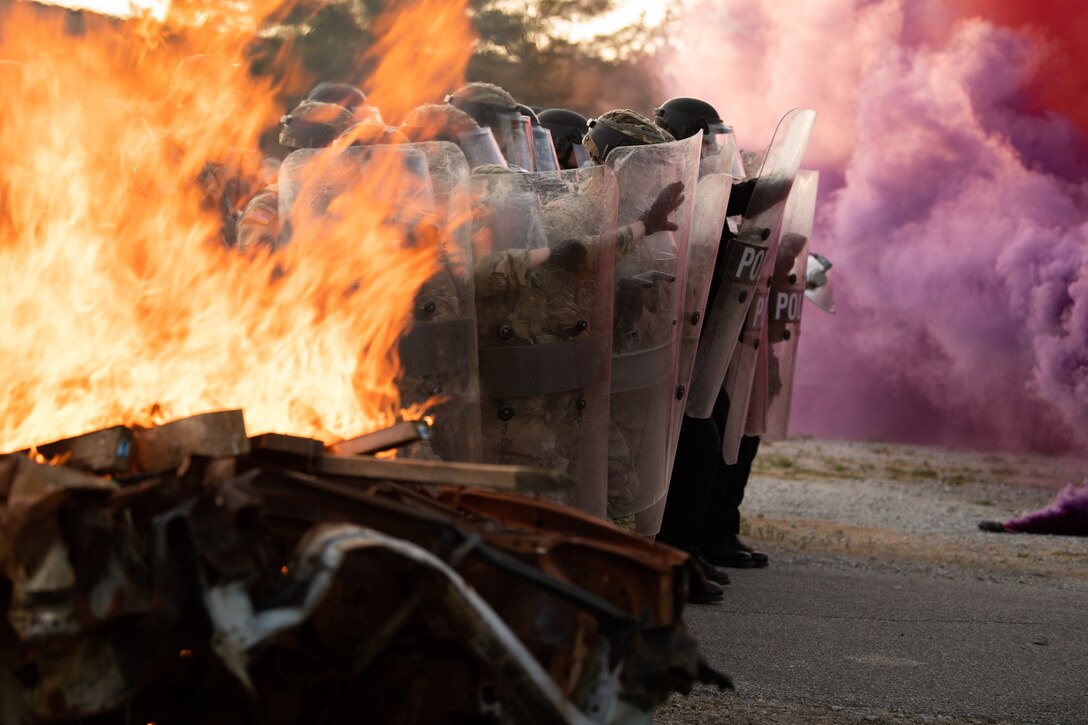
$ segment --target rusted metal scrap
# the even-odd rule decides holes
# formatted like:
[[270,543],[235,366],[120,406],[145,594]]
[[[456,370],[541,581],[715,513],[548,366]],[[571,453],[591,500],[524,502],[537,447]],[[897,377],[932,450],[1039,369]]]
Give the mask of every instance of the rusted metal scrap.
[[[276,435],[238,442],[233,424],[222,427],[226,440],[209,442],[209,418],[149,434],[136,432],[130,468],[107,478],[93,473],[103,456],[65,459],[90,470],[38,463],[23,452],[0,457],[0,650],[0,723],[7,725],[93,718],[94,723],[346,723],[351,722],[646,723],[655,704],[702,681],[729,687],[728,679],[707,667],[680,618],[690,564],[685,554],[631,535],[577,511],[510,492],[527,488],[553,490],[564,482],[553,474],[493,466],[387,461],[328,453],[318,442]],[[508,491],[474,489],[462,484],[481,480]]]

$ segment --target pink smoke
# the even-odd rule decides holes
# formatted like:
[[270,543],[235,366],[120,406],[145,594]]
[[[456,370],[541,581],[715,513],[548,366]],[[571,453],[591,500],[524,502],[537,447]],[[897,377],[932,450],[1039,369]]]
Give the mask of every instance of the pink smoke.
[[741,144],[758,149],[770,140],[776,120],[793,106],[813,107],[820,113],[804,166],[821,170],[821,203],[811,247],[835,262],[838,315],[830,318],[812,307],[806,313],[794,407],[793,431],[829,437],[893,440],[1050,451],[1084,448],[1088,438],[1088,141],[1077,125],[1033,101],[1032,85],[1052,49],[1039,36],[960,15],[942,0],[908,3],[897,0],[717,0],[694,6],[674,39],[675,54],[667,72],[673,94],[705,97],[735,126]]

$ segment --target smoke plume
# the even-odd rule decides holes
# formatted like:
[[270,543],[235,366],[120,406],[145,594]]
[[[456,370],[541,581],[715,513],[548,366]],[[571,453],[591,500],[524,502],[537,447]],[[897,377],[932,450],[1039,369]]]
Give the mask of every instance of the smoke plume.
[[[706,97],[735,126],[741,144],[755,149],[769,143],[776,119],[795,106],[811,107],[820,112],[804,166],[821,170],[821,203],[811,247],[834,262],[839,315],[830,318],[810,306],[805,315],[792,430],[830,437],[868,438],[1051,451],[1084,448],[1088,435],[1088,146],[1085,135],[1084,86],[1052,21],[1040,22],[997,4],[964,0],[828,0],[824,2],[727,0],[691,6],[674,43],[676,51],[667,72],[672,94]],[[1052,5],[1074,8],[1063,0],[1035,3],[1044,19]],[[1063,102],[1055,89],[1071,89],[1078,95]],[[1088,14],[1080,9],[1067,23],[1076,27]]]

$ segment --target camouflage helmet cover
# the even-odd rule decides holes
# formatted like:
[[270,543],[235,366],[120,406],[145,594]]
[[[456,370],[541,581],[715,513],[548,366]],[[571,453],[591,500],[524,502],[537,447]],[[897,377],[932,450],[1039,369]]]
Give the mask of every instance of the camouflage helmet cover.
[[504,111],[518,111],[518,104],[511,94],[495,84],[483,82],[472,82],[446,97],[446,102],[468,112],[475,116],[472,106],[492,106]]
[[304,101],[289,113],[281,118],[282,127],[279,140],[281,145],[292,149],[309,148],[320,148],[328,146],[348,128],[358,123],[358,119],[351,113],[337,104],[309,101]]
[[370,121],[355,124],[346,129],[338,138],[338,145],[350,146],[392,145],[410,142],[407,136],[395,127]]
[[460,135],[478,129],[479,125],[470,115],[453,105],[445,104],[424,104],[412,110],[401,124],[400,130],[413,142],[434,141],[448,141],[456,144]]
[[583,144],[596,163],[603,163],[610,151],[616,147],[663,143],[675,140],[669,132],[657,126],[654,122],[642,115],[629,109],[616,109],[605,113],[588,122],[589,130],[583,140]]

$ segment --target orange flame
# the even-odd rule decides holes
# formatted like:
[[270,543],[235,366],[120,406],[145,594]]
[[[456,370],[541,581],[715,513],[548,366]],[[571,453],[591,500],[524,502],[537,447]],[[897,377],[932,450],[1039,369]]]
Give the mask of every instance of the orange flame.
[[[6,350],[0,370],[0,450],[14,450],[116,424],[139,425],[220,409],[243,408],[250,435],[275,431],[336,441],[392,424],[399,416],[396,341],[404,333],[415,294],[434,270],[433,244],[405,244],[406,226],[391,222],[388,209],[355,196],[338,202],[334,224],[316,224],[281,251],[242,255],[218,243],[219,215],[204,202],[197,180],[209,162],[239,157],[238,149],[254,149],[268,119],[279,117],[271,82],[247,75],[244,51],[264,19],[283,8],[273,2],[175,0],[163,22],[148,15],[123,23],[90,16],[81,35],[18,3],[0,22],[0,78],[6,97],[0,116],[0,332]],[[452,83],[451,66],[460,73],[472,48],[463,1],[419,0],[397,9],[410,15],[431,6],[443,51],[415,52],[416,72],[390,80],[387,73],[405,73],[399,63],[382,63],[370,82],[374,88],[399,88],[394,107],[439,99]],[[384,20],[383,47],[420,49],[410,29],[394,17]]]

